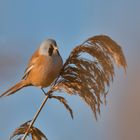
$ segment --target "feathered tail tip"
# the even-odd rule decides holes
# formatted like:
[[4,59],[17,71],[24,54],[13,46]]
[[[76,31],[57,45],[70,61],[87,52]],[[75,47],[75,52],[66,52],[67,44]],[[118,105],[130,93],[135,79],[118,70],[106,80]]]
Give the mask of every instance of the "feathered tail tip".
[[[82,44],[74,48],[64,65],[61,73],[60,76],[55,83],[54,87],[54,90],[63,90],[68,93],[71,94],[78,94],[91,108],[95,115],[95,118],[97,118],[97,112],[100,113],[100,105],[102,102],[102,98],[107,96],[106,95],[107,91],[106,88],[110,86],[110,81],[112,81],[114,77],[114,65],[115,63],[119,66],[123,67],[126,71],[127,64],[126,63],[125,57],[121,48],[118,44],[109,37],[104,35],[100,35],[98,36],[92,37],[88,39]],[[85,54],[91,55],[90,56],[88,60]]]
[[1,93],[0,98],[5,96],[9,96],[9,95],[13,94],[22,88],[26,86],[27,86],[24,80],[21,81],[12,87],[2,94]]

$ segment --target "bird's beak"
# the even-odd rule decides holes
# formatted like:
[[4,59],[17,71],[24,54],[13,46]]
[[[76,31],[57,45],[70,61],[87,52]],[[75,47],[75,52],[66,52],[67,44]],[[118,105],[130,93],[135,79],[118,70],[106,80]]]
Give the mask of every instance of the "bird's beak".
[[58,50],[58,46],[55,46],[54,48],[57,52]]

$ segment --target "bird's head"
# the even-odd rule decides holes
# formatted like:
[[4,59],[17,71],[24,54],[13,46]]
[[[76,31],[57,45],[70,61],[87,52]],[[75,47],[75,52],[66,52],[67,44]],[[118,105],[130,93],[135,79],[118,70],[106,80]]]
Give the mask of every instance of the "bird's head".
[[52,56],[54,54],[58,54],[59,56],[58,47],[56,41],[52,39],[48,39],[44,40],[41,44],[39,48],[39,52],[41,55],[45,55]]

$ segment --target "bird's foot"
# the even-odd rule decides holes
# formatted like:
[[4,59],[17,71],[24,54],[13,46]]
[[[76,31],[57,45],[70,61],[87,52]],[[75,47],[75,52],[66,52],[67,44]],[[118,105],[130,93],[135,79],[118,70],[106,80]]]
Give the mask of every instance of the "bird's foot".
[[50,93],[46,93],[44,89],[42,87],[41,89],[46,97],[47,96],[49,97],[47,98],[52,98],[52,95]]

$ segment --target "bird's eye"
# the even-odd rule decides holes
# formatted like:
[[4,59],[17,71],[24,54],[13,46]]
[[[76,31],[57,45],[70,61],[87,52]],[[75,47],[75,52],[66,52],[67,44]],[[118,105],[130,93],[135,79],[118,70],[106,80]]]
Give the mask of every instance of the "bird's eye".
[[52,56],[53,51],[54,49],[52,45],[51,44],[48,51],[50,57],[51,56]]

